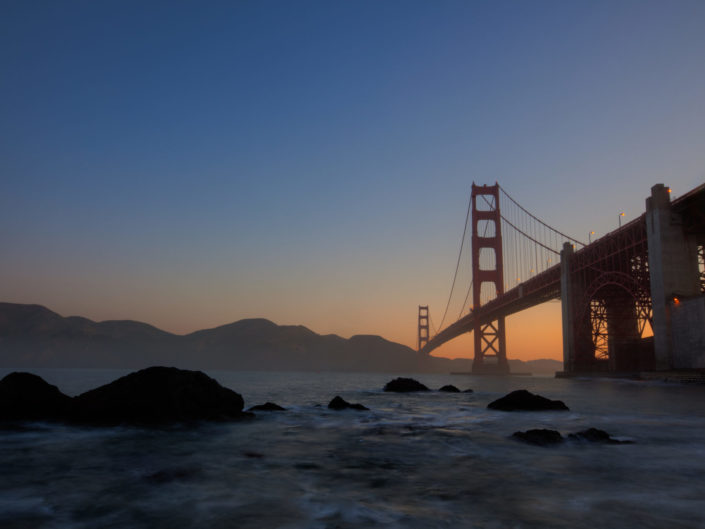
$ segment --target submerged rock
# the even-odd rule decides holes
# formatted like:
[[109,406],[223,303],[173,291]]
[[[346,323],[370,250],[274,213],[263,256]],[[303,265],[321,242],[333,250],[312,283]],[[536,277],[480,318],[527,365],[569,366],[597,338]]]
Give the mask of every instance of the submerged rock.
[[255,411],[286,411],[286,409],[274,403],[270,402],[266,402],[265,404],[252,406],[248,411],[252,412]]
[[448,392],[459,393],[460,391],[458,388],[453,385],[445,385],[438,390],[441,392]]
[[575,441],[599,443],[612,444],[632,444],[634,441],[622,441],[612,438],[606,431],[594,428],[589,428],[589,429],[567,435],[569,439]]
[[336,396],[328,405],[328,409],[338,410],[349,409],[353,409],[363,411],[370,409],[358,403],[349,403],[343,399],[339,396]]
[[429,388],[414,379],[399,377],[385,384],[384,391],[387,392],[406,392],[429,391]]
[[30,373],[22,372],[13,372],[4,377],[0,382],[0,421],[52,421],[61,420],[66,414],[72,399],[63,393],[55,386],[48,383],[38,376]]
[[512,436],[512,438],[531,444],[541,446],[545,446],[558,444],[564,442],[564,438],[558,431],[546,429],[533,429],[523,432],[515,432]]
[[490,409],[506,411],[529,411],[552,410],[570,410],[562,401],[548,399],[539,395],[533,394],[526,390],[516,390],[503,397],[492,402],[486,406]]
[[[512,436],[512,438],[531,444],[542,446],[554,445],[564,442],[566,439],[557,431],[546,429],[532,429],[524,432],[515,432]],[[594,428],[590,428],[579,432],[568,434],[567,439],[571,441],[575,441],[589,443],[612,444],[632,444],[634,441],[621,441],[613,438],[605,431]]]
[[242,418],[251,415],[242,412],[244,401],[239,394],[222,386],[218,382],[201,372],[183,370],[171,367],[151,367],[125,376],[108,384],[82,394],[74,398],[70,419],[75,422],[100,425],[132,424],[155,425],[176,422],[210,420],[222,421]]

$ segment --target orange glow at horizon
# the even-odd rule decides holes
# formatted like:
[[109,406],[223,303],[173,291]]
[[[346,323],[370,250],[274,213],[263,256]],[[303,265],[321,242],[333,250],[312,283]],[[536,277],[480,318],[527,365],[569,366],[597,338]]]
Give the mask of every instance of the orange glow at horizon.
[[[512,315],[506,318],[506,329],[507,355],[508,359],[528,360],[548,358],[558,360],[562,360],[561,304],[557,301],[552,301]],[[474,358],[472,333],[466,333],[443,345],[432,352],[433,356],[449,358]]]

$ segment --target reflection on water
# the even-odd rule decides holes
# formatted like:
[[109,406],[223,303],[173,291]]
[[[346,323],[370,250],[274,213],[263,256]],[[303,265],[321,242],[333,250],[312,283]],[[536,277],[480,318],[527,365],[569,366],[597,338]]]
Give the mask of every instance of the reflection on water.
[[[489,528],[696,527],[705,525],[705,411],[702,406],[705,388],[651,383],[504,377],[414,376],[433,389],[449,383],[475,393],[386,394],[380,390],[391,375],[373,374],[253,373],[209,372],[223,384],[243,394],[247,406],[272,401],[288,408],[287,412],[261,413],[256,420],[232,424],[153,430],[129,428],[95,429],[36,424],[21,431],[0,431],[0,525],[4,527],[176,527],[292,527],[485,527]],[[618,438],[635,440],[634,445],[602,445],[566,444],[548,449],[525,445],[509,439],[513,431],[549,427],[565,434],[593,426],[602,428]],[[488,402],[519,387],[567,402],[571,412],[504,413],[485,409]],[[78,394],[127,372],[91,370],[35,371],[68,394]],[[370,407],[370,412],[327,410],[326,405],[335,394]]]

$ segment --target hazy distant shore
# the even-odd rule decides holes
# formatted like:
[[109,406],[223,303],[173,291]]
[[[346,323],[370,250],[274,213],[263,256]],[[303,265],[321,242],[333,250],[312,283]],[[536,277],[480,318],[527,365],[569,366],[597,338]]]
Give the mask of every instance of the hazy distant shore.
[[[182,336],[166,332],[144,323],[129,320],[97,322],[78,316],[64,317],[40,305],[0,303],[0,366],[18,368],[43,367],[134,369],[155,365],[162,365],[193,369],[213,369],[255,371],[321,371],[437,373],[466,372],[471,371],[471,360],[421,356],[411,348],[374,335],[357,335],[347,339],[334,335],[320,335],[303,326],[281,326],[265,319],[248,319]],[[562,364],[553,359],[526,361],[510,360],[511,371],[551,374],[562,369]]]

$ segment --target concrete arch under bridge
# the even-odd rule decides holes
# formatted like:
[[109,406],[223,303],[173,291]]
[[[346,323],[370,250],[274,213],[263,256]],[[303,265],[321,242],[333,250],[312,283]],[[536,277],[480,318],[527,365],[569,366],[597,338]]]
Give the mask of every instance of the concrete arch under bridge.
[[651,300],[648,286],[631,275],[616,271],[606,271],[594,278],[576,304],[577,311],[576,330],[579,334],[576,338],[576,353],[572,370],[597,372],[604,371],[619,372],[652,370],[654,366],[653,339],[644,335],[652,329]]

